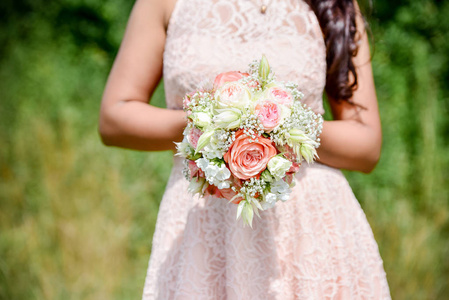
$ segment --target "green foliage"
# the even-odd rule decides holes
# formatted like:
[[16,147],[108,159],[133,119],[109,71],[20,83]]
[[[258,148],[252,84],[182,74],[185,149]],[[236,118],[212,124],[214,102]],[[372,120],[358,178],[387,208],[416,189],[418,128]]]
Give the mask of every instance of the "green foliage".
[[389,20],[377,21],[373,20],[371,24],[376,41],[373,66],[383,127],[384,140],[382,157],[375,171],[369,176],[353,173],[345,173],[371,222],[384,260],[393,297],[397,299],[443,299],[448,293],[448,279],[449,263],[446,258],[449,254],[448,231],[448,196],[449,188],[446,183],[448,176],[448,144],[449,140],[447,115],[449,90],[447,84],[449,43],[446,16],[449,12],[449,3],[437,4],[430,1],[411,1],[410,4],[398,7],[393,18]]
[[[100,101],[107,74],[119,45],[133,1],[122,0],[106,3],[93,0],[65,0],[54,2],[36,0],[0,1],[0,143],[0,250],[0,299],[137,299],[141,294],[158,207],[171,166],[171,152],[143,153],[104,147],[97,136],[97,121]],[[345,172],[370,221],[384,261],[393,299],[444,299],[449,292],[449,222],[448,193],[449,101],[449,20],[449,2],[424,0],[404,1],[376,1],[370,22],[375,42],[373,64],[384,134],[383,154],[375,171],[369,175]],[[163,87],[159,86],[151,102],[163,107]]]

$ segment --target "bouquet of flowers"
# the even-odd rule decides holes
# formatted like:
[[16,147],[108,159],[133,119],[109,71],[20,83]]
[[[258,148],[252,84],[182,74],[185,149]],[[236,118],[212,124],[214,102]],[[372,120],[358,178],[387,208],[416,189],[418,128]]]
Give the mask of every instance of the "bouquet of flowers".
[[261,60],[252,62],[247,73],[235,71],[220,74],[216,77],[212,88],[198,90],[188,94],[183,99],[183,106],[188,118],[188,123],[185,129],[183,142],[177,143],[178,156],[185,157],[184,175],[190,181],[189,192],[195,194],[216,196],[238,205],[237,218],[242,217],[244,223],[251,226],[254,213],[259,216],[259,210],[265,210],[274,206],[277,201],[287,201],[294,183],[294,174],[298,171],[303,160],[311,163],[317,156],[316,148],[320,145],[319,135],[322,129],[322,117],[300,102],[303,95],[296,84],[289,82],[277,82],[264,55]]

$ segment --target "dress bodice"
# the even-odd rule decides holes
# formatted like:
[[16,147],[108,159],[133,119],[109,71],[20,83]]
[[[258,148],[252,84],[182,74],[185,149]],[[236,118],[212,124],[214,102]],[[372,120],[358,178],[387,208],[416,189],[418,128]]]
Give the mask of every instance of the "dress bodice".
[[264,1],[268,8],[264,15],[260,11],[262,0],[177,0],[168,28],[164,57],[164,79],[167,107],[174,109],[182,109],[182,99],[185,94],[201,87],[208,82],[212,82],[219,73],[229,71],[247,71],[249,63],[265,55],[279,80],[296,82],[305,96],[303,102],[309,105],[316,112],[323,113],[322,94],[326,77],[326,50],[319,24],[314,13],[304,1],[296,0],[271,0]]

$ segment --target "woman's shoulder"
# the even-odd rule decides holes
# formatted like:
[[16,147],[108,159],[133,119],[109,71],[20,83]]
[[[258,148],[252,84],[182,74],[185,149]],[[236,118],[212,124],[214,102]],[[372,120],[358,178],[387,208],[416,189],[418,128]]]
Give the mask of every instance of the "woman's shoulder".
[[147,20],[151,19],[154,25],[156,21],[156,23],[162,25],[167,29],[170,19],[176,4],[177,0],[137,0],[134,6],[134,10],[140,11],[141,15],[146,16]]

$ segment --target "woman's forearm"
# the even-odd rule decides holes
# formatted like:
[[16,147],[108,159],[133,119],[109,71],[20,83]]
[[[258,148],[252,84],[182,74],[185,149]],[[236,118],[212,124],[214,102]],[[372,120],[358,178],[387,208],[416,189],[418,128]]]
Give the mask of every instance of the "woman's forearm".
[[100,116],[99,130],[103,143],[107,145],[146,151],[171,150],[175,148],[174,142],[178,142],[182,140],[182,133],[186,123],[185,113],[181,110],[172,110],[155,107],[143,102],[129,100],[131,101],[122,101],[102,109]]
[[334,121],[324,121],[323,130],[321,136],[321,144],[318,150],[319,157],[318,161],[324,164],[337,168],[360,171],[366,173],[371,172],[374,168],[379,160],[381,148],[381,135],[379,131],[375,130],[368,126],[354,120],[338,120]]
[[166,31],[175,1],[136,1],[130,17],[124,37],[110,73],[108,79],[102,99],[99,123],[99,131],[103,142],[107,145],[140,150],[166,150],[176,148],[173,142],[182,140],[182,133],[186,123],[185,113],[181,110],[162,109],[149,105],[148,102],[161,79],[163,67],[163,56],[166,39]]

